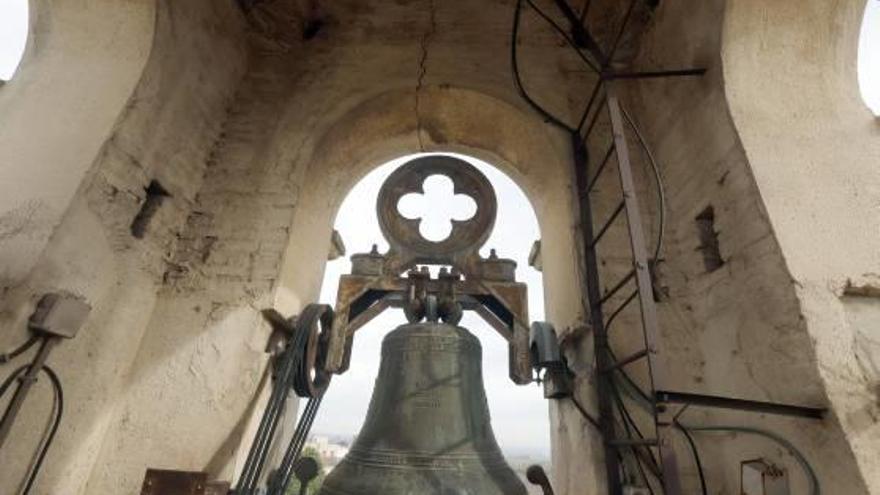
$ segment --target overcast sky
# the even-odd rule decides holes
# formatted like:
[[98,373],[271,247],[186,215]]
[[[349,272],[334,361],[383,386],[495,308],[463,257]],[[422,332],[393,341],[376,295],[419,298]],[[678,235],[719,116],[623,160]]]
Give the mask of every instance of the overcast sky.
[[[503,449],[510,453],[531,453],[547,456],[549,450],[549,424],[546,401],[537,385],[515,386],[508,377],[508,360],[506,342],[477,316],[467,314],[461,324],[480,338],[483,348],[484,379],[495,433]],[[382,338],[395,327],[406,322],[400,310],[389,310],[356,333],[351,369],[343,375],[334,378],[313,429],[317,433],[338,433],[350,435],[358,432],[366,412],[378,368]],[[528,255],[533,242],[540,237],[536,217],[525,195],[507,176],[481,161],[459,156],[468,160],[480,169],[491,181],[498,197],[498,215],[492,235],[482,250],[482,255],[487,256],[490,248],[496,248],[499,256],[517,260],[517,279],[528,284],[530,320],[544,319],[541,274],[527,265]],[[353,188],[341,206],[335,225],[345,242],[349,254],[369,251],[375,242],[383,253],[388,248],[377,223],[375,203],[379,188],[390,173],[411,157],[390,162],[374,170]],[[415,217],[420,210],[424,212],[421,232],[429,239],[437,240],[445,238],[451,228],[449,218],[466,219],[476,211],[472,200],[452,196],[451,180],[434,175],[425,182],[426,195],[404,196],[399,206],[403,216]],[[346,256],[328,264],[322,288],[321,302],[334,303],[339,276],[350,271],[350,262]]]

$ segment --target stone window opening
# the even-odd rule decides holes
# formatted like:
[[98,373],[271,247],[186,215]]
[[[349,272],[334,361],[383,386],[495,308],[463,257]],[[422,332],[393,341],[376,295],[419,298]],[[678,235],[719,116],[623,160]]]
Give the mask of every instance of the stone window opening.
[[865,103],[876,116],[880,116],[880,0],[868,0],[866,7],[860,34],[858,53],[858,77],[861,94]]
[[[480,339],[483,349],[483,375],[495,434],[508,460],[528,460],[550,466],[550,428],[547,404],[538,385],[518,386],[509,380],[507,343],[476,315],[466,312],[461,324]],[[364,419],[378,370],[381,342],[385,335],[405,321],[402,311],[388,310],[359,330],[355,337],[350,368],[344,374],[334,377],[312,431],[314,437],[344,440],[358,433]],[[494,250],[498,257],[516,259],[518,280],[529,285],[529,320],[542,320],[544,315],[542,274],[528,264],[528,257],[535,240],[540,238],[537,218],[527,198],[512,180],[489,164],[465,156],[455,155],[471,162],[489,178],[498,195],[498,215],[493,234],[480,251],[481,256],[489,258]],[[386,252],[388,246],[381,234],[375,215],[376,194],[387,176],[399,166],[419,155],[409,155],[382,165],[368,174],[352,188],[339,208],[334,226],[344,240],[350,254],[371,252],[374,243],[378,252]],[[478,206],[470,196],[453,193],[451,180],[440,174],[425,179],[424,194],[405,195],[398,204],[399,211],[407,218],[421,218],[420,232],[430,240],[443,240],[449,235],[452,220],[466,220],[476,214]],[[350,260],[345,257],[326,263],[320,298],[321,303],[335,303],[339,276],[350,271]],[[435,277],[443,265],[425,265]]]
[[699,245],[697,250],[701,252],[703,257],[704,266],[707,273],[713,272],[722,267],[725,263],[721,255],[718,234],[715,225],[715,216],[714,207],[709,205],[695,218],[699,239]]
[[143,239],[151,222],[167,197],[171,197],[169,193],[157,180],[152,180],[145,189],[146,196],[139,211],[135,217],[131,225],[131,232],[132,236],[138,239]]
[[0,84],[11,80],[19,67],[24,54],[29,33],[29,0],[4,0],[0,5]]

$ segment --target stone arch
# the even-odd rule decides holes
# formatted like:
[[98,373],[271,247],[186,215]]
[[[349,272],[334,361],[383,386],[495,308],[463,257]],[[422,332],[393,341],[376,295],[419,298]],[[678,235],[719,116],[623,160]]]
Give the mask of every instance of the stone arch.
[[[472,90],[453,88],[425,88],[421,97],[422,102],[421,127],[411,120],[413,93],[405,90],[383,93],[355,106],[334,124],[318,139],[300,182],[310,186],[300,191],[291,229],[292,239],[285,256],[279,303],[292,309],[316,295],[321,273],[309,267],[322,265],[336,212],[348,191],[373,167],[395,158],[419,151],[460,152],[491,163],[508,175],[520,186],[532,204],[537,216],[542,235],[550,240],[547,248],[562,254],[565,261],[571,261],[574,252],[571,238],[572,205],[568,196],[570,184],[567,142],[548,132],[543,122],[498,99]],[[548,266],[547,278],[557,276],[559,281],[572,288],[578,285],[573,275],[563,277]],[[570,299],[569,307],[580,306],[576,296]],[[579,315],[569,315],[565,318],[570,324]],[[422,136],[424,147],[420,146],[418,135]],[[303,235],[309,242],[300,242]]]
[[[563,335],[577,334],[583,320],[578,269],[568,136],[557,134],[536,116],[493,96],[469,89],[440,86],[423,88],[419,95],[419,114],[413,112],[414,92],[409,90],[390,91],[368,98],[342,114],[316,142],[299,183],[309,185],[300,192],[291,227],[291,240],[284,256],[275,306],[287,313],[294,313],[303,305],[317,298],[336,211],[348,191],[372,168],[391,159],[418,151],[456,152],[469,155],[492,164],[508,175],[522,189],[534,208],[542,237],[544,287],[546,316]],[[556,426],[551,432],[555,455],[565,456],[566,449],[576,449],[579,456],[598,458],[599,443],[589,428],[560,434],[573,437],[559,440]],[[594,464],[591,472],[578,476],[584,486],[602,486],[601,466]],[[551,404],[551,424],[557,422],[556,405]]]

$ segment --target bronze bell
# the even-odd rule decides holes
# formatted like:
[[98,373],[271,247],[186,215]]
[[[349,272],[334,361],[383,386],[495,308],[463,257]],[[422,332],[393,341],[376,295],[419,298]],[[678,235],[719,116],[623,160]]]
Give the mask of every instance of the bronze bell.
[[383,340],[380,369],[365,422],[349,453],[325,479],[320,495],[526,495],[526,488],[502,456],[493,433],[482,378],[480,341],[464,328],[442,323],[417,323],[399,326]]

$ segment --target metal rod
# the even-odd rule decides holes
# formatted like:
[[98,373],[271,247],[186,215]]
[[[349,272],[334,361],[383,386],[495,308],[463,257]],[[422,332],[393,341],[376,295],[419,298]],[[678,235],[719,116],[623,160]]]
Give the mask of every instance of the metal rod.
[[587,187],[587,192],[592,191],[594,187],[605,167],[609,162],[615,148],[613,141],[607,151],[601,163],[590,180]]
[[582,61],[593,71],[598,75],[601,71],[597,64],[592,61],[586,56],[585,56],[580,47],[583,46],[571,38],[554,20],[535,4],[533,0],[526,0],[530,7],[555,30],[564,38],[569,45],[577,54]]
[[576,128],[579,134],[582,129],[587,117],[591,110],[596,98],[597,97],[602,86],[603,80],[601,76],[600,76],[595,84],[590,97],[586,106],[583,112],[580,120]]
[[787,404],[743,399],[692,393],[664,391],[656,391],[656,396],[659,401],[670,403],[686,404],[694,406],[739,410],[753,412],[817,419],[823,419],[826,413],[826,409],[820,408]]
[[620,361],[616,362],[611,366],[605,369],[603,369],[600,371],[605,373],[616,370],[641,359],[647,356],[649,352],[646,348],[639,351],[628,356]]
[[594,127],[598,120],[598,118],[602,112],[601,111],[601,107],[607,102],[607,98],[603,98],[596,111],[584,135],[583,139],[586,143]]
[[625,32],[630,20],[635,7],[635,3],[640,0],[631,0],[615,39],[603,66],[604,67],[610,66]]
[[592,2],[592,0],[585,0],[581,11],[580,17],[580,21],[582,25],[585,25],[586,18]]
[[19,384],[0,421],[0,447],[1,449],[7,439],[13,424],[31,388],[37,379],[37,375],[43,367],[52,349],[60,337],[50,336],[46,336],[43,341],[34,359],[23,376],[19,379]]
[[603,304],[621,289],[628,282],[636,275],[636,270],[635,269],[628,271],[628,274],[613,287],[609,290],[600,298],[599,303],[601,305]]
[[[596,351],[597,367],[602,368],[612,364],[608,350],[608,340],[604,325],[604,319],[602,311],[598,262],[596,251],[589,246],[593,238],[593,229],[591,205],[589,194],[581,194],[579,198],[579,218],[584,249],[585,281],[588,302],[585,308],[588,312],[593,329],[593,338]],[[612,398],[613,390],[612,375],[600,374],[597,378],[597,406],[599,417],[599,426],[604,440],[612,439],[616,437]],[[622,494],[622,483],[620,469],[620,461],[616,448],[605,441],[604,446],[605,474],[609,492],[614,495]],[[578,191],[585,191],[588,177],[586,149],[582,139],[576,132],[571,135],[575,178]]]
[[[639,302],[645,349],[649,349],[648,364],[648,375],[651,390],[658,390],[658,384],[666,384],[665,374],[661,368],[652,366],[652,361],[658,352],[657,340],[659,333],[659,323],[653,295],[653,284],[649,268],[645,235],[633,175],[626,134],[626,126],[614,84],[609,82],[605,85],[609,116],[617,154],[621,189],[626,203],[626,213]],[[660,454],[664,491],[666,495],[678,495],[682,493],[676,456],[670,440],[674,434],[674,425],[664,419],[668,407],[662,403],[656,403],[654,410],[654,416]]]
[[579,17],[570,6],[566,0],[554,0],[557,6],[569,22],[573,39],[578,45],[583,47],[587,50],[601,63],[605,58],[598,44],[585,28]]
[[632,292],[621,305],[612,312],[605,324],[606,332],[609,329],[612,323],[619,314],[635,299],[638,294],[638,289],[632,290]]
[[590,247],[595,247],[610,228],[623,210],[625,205],[624,201],[621,201],[618,206],[607,221],[603,225],[592,241]]
[[650,71],[620,72],[607,72],[602,75],[607,80],[645,79],[652,78],[681,77],[686,77],[703,76],[708,70],[704,68],[695,68],[691,69],[680,69],[672,70]]
[[627,439],[614,439],[609,441],[608,443],[613,446],[618,447],[647,446],[655,446],[659,443],[657,439],[649,438],[629,438]]

